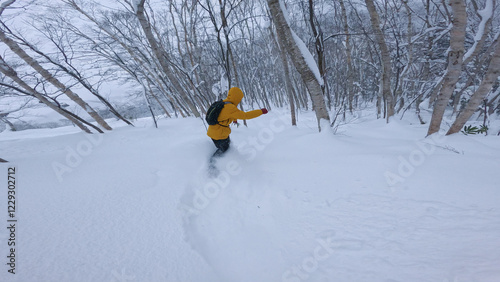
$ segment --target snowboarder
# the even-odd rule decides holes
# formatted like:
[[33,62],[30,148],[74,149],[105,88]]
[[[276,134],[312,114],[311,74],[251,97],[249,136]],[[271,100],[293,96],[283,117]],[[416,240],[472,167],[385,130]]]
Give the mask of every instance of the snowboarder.
[[234,121],[235,123],[237,119],[247,120],[255,118],[263,114],[267,114],[268,110],[265,108],[258,110],[254,110],[246,112],[239,110],[237,107],[244,96],[243,91],[235,86],[228,91],[228,97],[222,102],[226,102],[218,117],[218,124],[213,125],[209,125],[207,134],[213,141],[218,150],[212,155],[211,161],[220,156],[229,149],[230,144],[230,140],[229,136],[231,132],[229,125]]

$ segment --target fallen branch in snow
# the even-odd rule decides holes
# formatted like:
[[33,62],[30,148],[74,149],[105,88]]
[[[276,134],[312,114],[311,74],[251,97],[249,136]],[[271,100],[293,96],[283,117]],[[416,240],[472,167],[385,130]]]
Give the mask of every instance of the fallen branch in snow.
[[457,154],[461,154],[464,155],[464,152],[463,151],[461,152],[458,150],[452,147],[447,145],[443,146],[438,145],[430,143],[424,142],[423,143],[425,144],[434,146],[445,150],[450,151]]

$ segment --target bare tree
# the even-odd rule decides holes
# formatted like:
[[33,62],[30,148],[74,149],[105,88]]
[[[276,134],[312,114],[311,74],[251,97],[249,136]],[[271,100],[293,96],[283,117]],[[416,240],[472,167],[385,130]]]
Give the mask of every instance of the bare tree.
[[346,88],[348,99],[348,106],[351,113],[353,112],[354,90],[354,74],[352,58],[351,39],[348,21],[347,13],[345,5],[344,0],[340,0],[339,3],[340,4],[343,23],[343,30],[345,34],[345,50],[346,54],[347,74]]
[[311,54],[309,53],[310,58],[306,59],[304,53],[308,51],[305,45],[300,48],[297,42],[301,38],[294,38],[296,36],[291,29],[285,17],[283,8],[281,6],[280,0],[268,0],[268,5],[275,24],[280,45],[287,51],[295,67],[300,74],[303,81],[307,88],[311,98],[318,122],[318,127],[321,132],[321,121],[325,119],[329,124],[330,120],[326,106],[320,82],[319,71],[316,75],[310,67],[315,67],[317,70],[317,65],[312,66],[309,64],[315,64]]
[[142,28],[156,58],[159,62],[160,66],[174,88],[179,94],[190,110],[196,117],[200,117],[200,113],[190,98],[187,92],[181,85],[178,79],[174,75],[172,70],[170,66],[170,62],[169,56],[165,50],[161,46],[156,39],[153,33],[151,25],[147,18],[144,7],[145,0],[139,0],[135,8],[137,17]]
[[35,97],[43,103],[72,122],[86,133],[92,133],[83,123],[89,125],[99,132],[104,133],[99,128],[94,126],[91,124],[84,121],[84,120],[62,108],[60,104],[57,104],[47,98],[42,94],[37,91],[30,86],[18,76],[17,72],[6,63],[4,59],[0,55],[0,71],[5,75],[10,78],[25,90],[17,89],[19,92],[23,92],[27,95],[31,95]]
[[[33,96],[52,109],[71,121],[86,133],[93,133],[84,125],[87,125],[93,128],[100,133],[104,133],[101,129],[91,124],[74,114],[62,108],[61,105],[54,100],[50,100],[34,89],[27,83],[21,79],[13,68],[9,66],[2,56],[0,56],[0,72],[11,79],[21,87],[24,91],[10,84],[9,87],[14,88],[19,92],[23,92],[27,95]],[[7,37],[4,30],[0,29],[0,40],[6,44],[9,48],[39,73],[46,79],[61,90],[81,106],[102,126],[106,129],[112,130],[103,119],[88,105],[77,95],[67,88],[59,81],[40,65],[37,61],[32,58],[13,40]],[[0,17],[6,9],[16,1],[14,0],[10,0],[0,5]],[[2,22],[0,22],[6,30],[9,28]]]
[[[235,63],[233,59],[233,55],[231,47],[231,41],[229,36],[230,30],[228,23],[228,15],[243,1],[239,0],[234,1],[226,0],[218,0],[220,13],[216,12],[214,7],[210,0],[205,0],[204,4],[202,0],[197,2],[208,14],[217,36],[216,36],[220,54],[221,64],[224,69],[226,77],[228,81],[228,88],[231,88],[232,82],[232,69],[234,72],[236,85],[238,85],[238,76],[236,67],[232,67]],[[220,25],[219,22],[219,17],[220,19]],[[229,8],[229,10],[225,9]]]
[[283,47],[279,45],[279,43],[276,39],[272,27],[270,27],[271,41],[274,42],[279,53],[283,69],[283,76],[285,83],[285,90],[287,93],[290,106],[291,116],[291,122],[293,126],[296,126],[296,120],[294,96],[294,91],[290,77],[288,58],[287,57],[286,52]]
[[81,107],[102,127],[107,130],[113,130],[96,111],[68,87],[66,86],[54,76],[47,70],[43,67],[33,58],[29,55],[14,41],[7,36],[4,31],[0,29],[0,40],[6,44],[11,50],[28,64],[48,81],[64,93],[72,100]]
[[[478,108],[492,88],[494,84],[497,80],[500,74],[500,44],[498,34],[494,44],[494,51],[491,57],[487,71],[484,78],[477,89],[472,96],[463,111],[462,110],[448,131],[446,135],[453,134],[459,132],[472,115],[476,112]],[[485,115],[488,113],[484,113]]]
[[[19,66],[8,60],[24,82],[57,108],[62,92],[79,87],[98,98],[115,117],[128,117],[121,105],[113,105],[99,93],[102,85],[116,83],[130,83],[132,87],[125,93],[139,99],[141,114],[173,116],[186,116],[200,114],[222,89],[216,85],[227,82],[245,90],[247,103],[267,107],[289,107],[293,120],[298,117],[299,109],[308,109],[310,98],[318,120],[329,119],[328,107],[334,106],[340,115],[376,105],[381,117],[384,110],[387,118],[394,114],[414,109],[422,124],[428,121],[420,113],[421,103],[426,100],[435,109],[429,132],[440,126],[442,116],[450,103],[456,111],[450,113],[452,118],[458,112],[457,127],[468,114],[478,112],[479,104],[491,95],[479,112],[491,114],[498,110],[500,95],[495,77],[495,37],[500,22],[497,0],[466,1],[460,0],[433,0],[411,1],[373,0],[357,1],[347,0],[285,1],[271,0],[186,0],[157,2],[142,0],[119,0],[115,6],[107,6],[95,0],[62,0],[61,13],[37,13],[30,17],[32,32],[21,32],[3,27],[4,37],[12,41],[49,73],[44,75],[32,70],[24,60]],[[39,99],[7,75],[2,88]],[[49,74],[64,84],[50,84]],[[0,10],[16,0],[4,0]],[[7,24],[12,16],[5,13],[2,21]],[[25,9],[27,15],[34,6],[28,4]],[[221,69],[229,78],[221,78]],[[92,126],[80,122],[94,132]],[[273,24],[267,23],[270,15]]]
[[449,100],[455,89],[456,84],[459,80],[462,69],[463,61],[465,36],[466,32],[467,18],[466,8],[464,0],[451,0],[450,3],[453,16],[452,27],[450,33],[450,48],[448,54],[448,65],[447,70],[443,78],[443,82],[435,104],[430,124],[427,135],[430,135],[439,131],[445,110]]
[[72,78],[73,78],[93,95],[99,99],[110,111],[113,114],[119,119],[129,125],[133,124],[121,115],[107,99],[102,96],[97,88],[93,86],[90,82],[73,63],[71,59],[72,54],[68,54],[66,49],[73,49],[64,47],[62,41],[69,36],[62,29],[58,31],[64,33],[59,36],[58,37],[57,32],[50,29],[51,24],[44,23],[44,30],[37,28],[35,28],[45,35],[61,54],[64,62],[60,62],[60,61],[37,48],[36,46],[26,40],[26,39],[19,36],[13,35],[17,40],[34,52],[39,55],[58,68],[65,74]]
[[[39,64],[35,59],[31,57],[13,40],[6,35],[5,30],[9,30],[7,26],[2,22],[0,22],[4,29],[0,29],[0,40],[6,44],[11,50],[28,64],[40,74],[48,81],[64,93],[71,99],[80,106],[100,125],[107,130],[111,130],[111,128],[97,112],[96,112],[75,93],[68,87],[67,87],[48,71]],[[10,0],[3,3],[0,7],[0,15],[10,6],[15,3],[16,0]],[[13,69],[9,69],[8,65],[5,63],[6,71],[10,76],[12,78],[18,78],[17,75]]]
[[390,52],[386,43],[382,29],[381,30],[380,19],[373,0],[365,0],[370,17],[373,30],[375,34],[376,40],[380,49],[382,65],[381,83],[381,87],[380,91],[382,92],[386,105],[386,114],[387,122],[394,114],[394,99],[391,88],[391,76],[392,70]]

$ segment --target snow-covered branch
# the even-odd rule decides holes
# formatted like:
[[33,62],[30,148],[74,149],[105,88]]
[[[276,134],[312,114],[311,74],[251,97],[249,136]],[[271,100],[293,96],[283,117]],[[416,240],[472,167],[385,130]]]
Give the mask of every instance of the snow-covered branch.
[[486,0],[485,7],[477,12],[481,19],[481,22],[479,23],[477,31],[474,37],[474,43],[471,47],[465,54],[463,59],[465,64],[471,60],[474,57],[473,54],[477,53],[477,49],[483,44],[486,39],[486,30],[491,22],[493,16],[494,4],[495,6],[494,0]]
[[1,4],[0,5],[0,15],[2,15],[2,14],[9,6],[13,4],[16,0],[8,0],[6,1]]

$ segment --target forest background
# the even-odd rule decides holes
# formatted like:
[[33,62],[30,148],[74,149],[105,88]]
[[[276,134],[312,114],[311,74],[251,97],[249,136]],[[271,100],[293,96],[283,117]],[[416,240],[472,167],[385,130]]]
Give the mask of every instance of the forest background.
[[[0,118],[4,129],[17,130],[74,124],[86,132],[104,132],[112,129],[105,119],[114,118],[131,125],[139,117],[152,116],[154,120],[165,117],[203,117],[210,103],[225,96],[226,91],[233,86],[241,87],[246,95],[242,109],[247,110],[257,107],[289,109],[292,124],[297,124],[297,113],[314,109],[319,127],[323,118],[332,126],[362,110],[369,109],[377,112],[377,118],[399,118],[406,114],[416,115],[422,124],[429,124],[428,134],[438,132],[445,117],[447,134],[459,132],[498,134],[488,131],[489,118],[497,116],[500,110],[500,90],[498,77],[500,72],[500,20],[498,4],[495,0],[382,0],[378,1],[330,0],[277,1],[207,0],[135,0],[103,1],[81,0],[25,1],[6,0],[0,6],[0,36],[2,51],[0,58]],[[482,126],[463,129],[469,119],[482,120]]]

